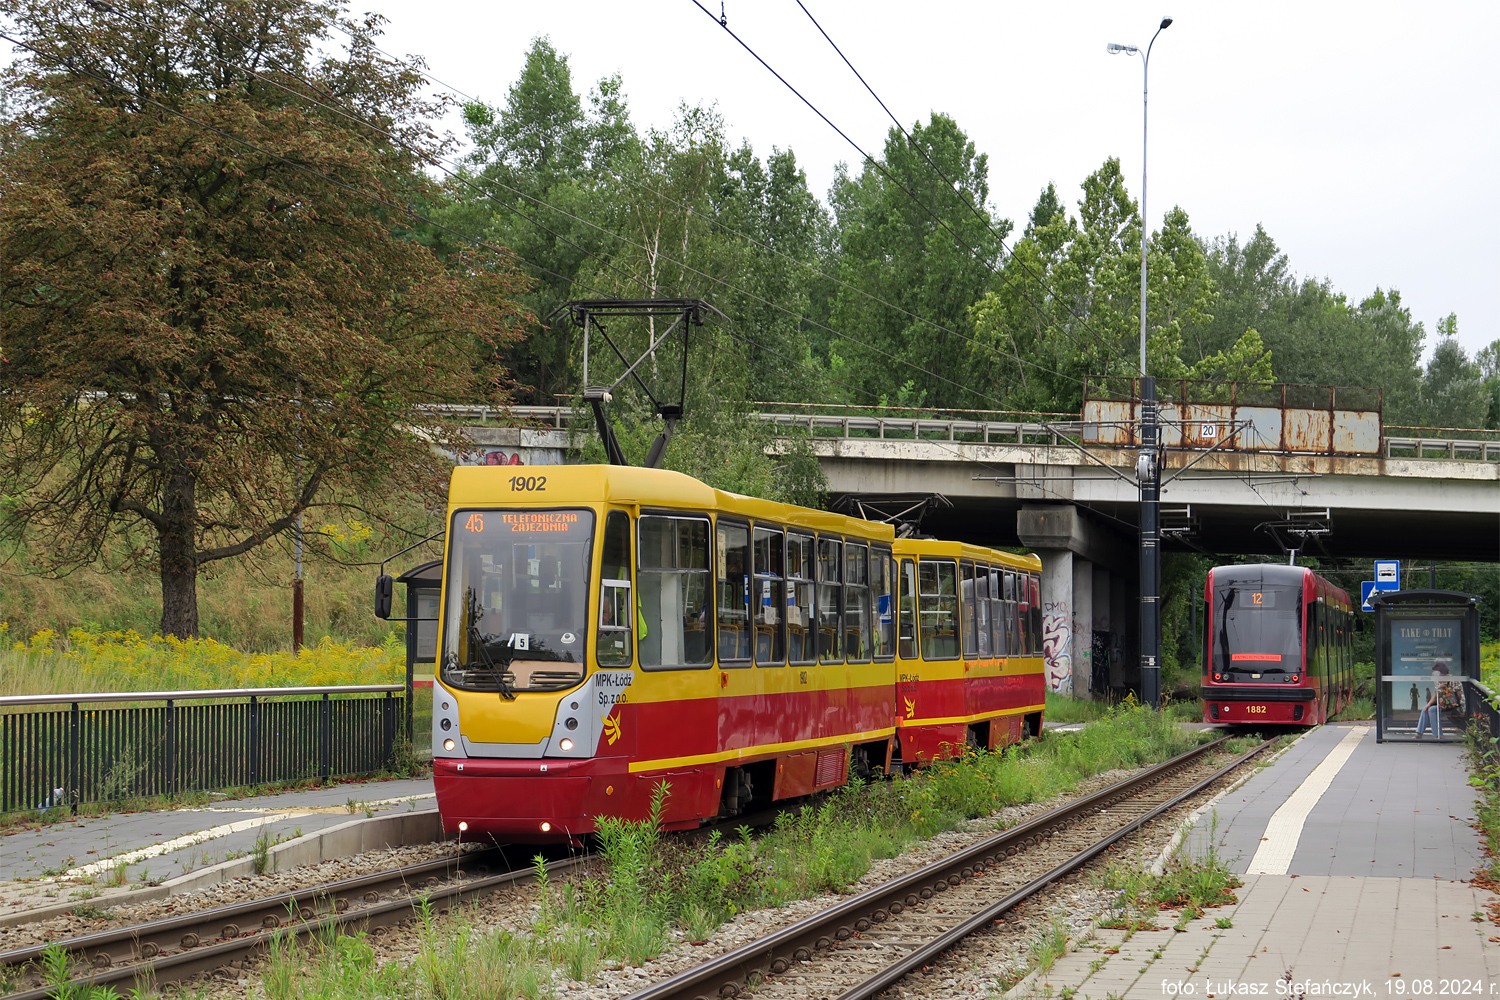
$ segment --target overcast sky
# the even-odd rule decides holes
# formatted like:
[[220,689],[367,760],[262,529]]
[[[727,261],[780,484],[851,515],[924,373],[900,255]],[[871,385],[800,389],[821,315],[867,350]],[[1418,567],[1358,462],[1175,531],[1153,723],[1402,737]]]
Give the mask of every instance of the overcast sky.
[[[1199,235],[1251,234],[1261,222],[1303,276],[1325,277],[1356,302],[1376,287],[1396,288],[1433,338],[1436,320],[1456,311],[1461,340],[1471,354],[1500,334],[1500,4],[1489,2],[1225,2],[914,3],[803,1],[885,102],[907,125],[938,110],[953,116],[989,159],[991,205],[1021,226],[1042,187],[1052,181],[1073,208],[1082,179],[1109,156],[1118,157],[1138,198],[1141,166],[1141,62],[1105,51],[1108,41],[1145,45],[1163,15],[1175,21],[1158,39],[1151,60],[1149,218],[1153,229],[1173,204],[1186,208]],[[718,26],[719,0],[701,0],[713,19],[688,0],[543,3],[410,0],[351,0],[352,11],[375,10],[388,18],[386,49],[425,56],[435,77],[493,103],[502,103],[533,37],[547,34],[570,61],[580,91],[608,73],[621,72],[636,126],[668,126],[679,102],[717,104],[733,140],[745,137],[762,157],[774,146],[794,149],[815,193],[824,196],[838,161],[857,163],[859,155]],[[729,26],[860,145],[877,156],[891,123],[793,0],[723,0]]]

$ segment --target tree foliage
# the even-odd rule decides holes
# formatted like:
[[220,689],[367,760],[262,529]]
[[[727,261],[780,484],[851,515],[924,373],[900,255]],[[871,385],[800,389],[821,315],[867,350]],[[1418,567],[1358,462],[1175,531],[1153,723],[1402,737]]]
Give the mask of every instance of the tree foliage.
[[446,467],[430,445],[461,446],[456,428],[421,409],[424,403],[504,401],[507,379],[491,356],[521,335],[521,316],[510,297],[525,284],[503,256],[462,252],[447,262],[401,232],[409,223],[399,208],[430,192],[418,162],[438,150],[426,124],[438,109],[422,96],[418,66],[390,62],[374,50],[374,24],[344,20],[354,39],[341,54],[318,54],[339,7],[284,0],[219,0],[202,8],[131,1],[115,6],[10,0],[1,6],[31,51],[7,69],[0,195],[0,340],[7,389],[0,397],[6,532],[44,531],[51,539],[48,568],[59,573],[120,550],[157,566],[162,583],[164,634],[197,634],[196,580],[200,566],[248,551],[292,529],[300,512],[397,489],[437,498]]

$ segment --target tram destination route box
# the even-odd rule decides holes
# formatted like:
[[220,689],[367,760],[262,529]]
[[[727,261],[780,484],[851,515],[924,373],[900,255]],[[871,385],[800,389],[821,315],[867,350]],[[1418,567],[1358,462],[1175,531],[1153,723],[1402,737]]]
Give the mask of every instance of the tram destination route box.
[[1479,598],[1473,594],[1436,590],[1405,590],[1372,593],[1370,602],[1375,612],[1377,742],[1461,742],[1466,731],[1469,701],[1479,696],[1471,686],[1480,680]]

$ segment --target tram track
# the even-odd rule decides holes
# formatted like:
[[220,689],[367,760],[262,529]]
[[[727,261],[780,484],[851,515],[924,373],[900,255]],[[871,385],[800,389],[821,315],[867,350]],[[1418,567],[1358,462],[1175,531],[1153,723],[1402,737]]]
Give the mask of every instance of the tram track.
[[[1223,742],[1222,738],[1033,818],[988,839],[633,995],[632,1000],[693,1000],[734,996],[754,982],[758,996],[778,996],[777,985],[799,983],[787,995],[804,996],[816,982],[818,994],[840,995],[832,981],[850,978],[847,971],[829,976],[828,959],[865,966],[863,982],[893,982],[1096,855],[1150,819],[1186,799],[1263,750],[1269,741],[1217,771],[1203,763]],[[283,937],[383,931],[428,911],[440,915],[485,897],[535,880],[533,864],[511,870],[499,848],[436,859],[395,869],[56,941],[76,965],[89,969],[62,988],[161,986],[253,960]],[[0,1000],[39,1000],[56,995],[59,987],[41,982],[43,945],[0,951],[0,969],[15,990]],[[1027,885],[975,910],[967,920],[956,920],[965,896],[992,898],[1000,883],[1012,883],[1027,878]],[[547,878],[565,876],[591,859],[586,855],[546,862]],[[1042,853],[1054,858],[1059,837],[1082,846],[1063,865],[1038,864]],[[841,1000],[875,995],[871,992],[843,992]]]
[[[75,962],[92,970],[72,980],[69,986],[129,986],[175,982],[255,957],[279,936],[368,930],[395,925],[413,917],[424,904],[440,914],[468,901],[535,878],[534,866],[510,869],[500,849],[491,849],[422,862],[404,867],[70,938],[55,943]],[[42,956],[48,945],[33,945],[0,953],[0,966],[13,982],[34,981],[33,988],[4,995],[3,1000],[40,1000],[54,995],[58,987],[40,984]],[[587,859],[577,857],[548,862],[546,872],[562,874]]]
[[[74,963],[91,969],[62,987],[42,983],[42,957],[49,945],[32,945],[0,952],[0,982],[30,982],[32,988],[0,995],[0,1000],[37,1000],[94,986],[131,987],[179,982],[256,958],[274,941],[292,935],[303,938],[332,933],[374,932],[406,922],[425,910],[441,917],[466,904],[536,880],[536,848],[529,849],[525,865],[515,868],[507,861],[505,847],[496,847],[439,858],[372,874],[277,893],[255,899],[137,923],[56,941]],[[783,810],[764,810],[694,832],[769,826]],[[569,874],[595,857],[587,853],[545,862],[542,868],[549,880]]]
[[854,1000],[876,996],[912,972],[925,967],[963,940],[1098,856],[1144,824],[1188,800],[1267,749],[1269,740],[1222,766],[1212,759],[1227,737],[1195,749],[1037,817],[714,959],[632,994],[630,1000],[720,1000],[752,991],[757,998],[825,997]]

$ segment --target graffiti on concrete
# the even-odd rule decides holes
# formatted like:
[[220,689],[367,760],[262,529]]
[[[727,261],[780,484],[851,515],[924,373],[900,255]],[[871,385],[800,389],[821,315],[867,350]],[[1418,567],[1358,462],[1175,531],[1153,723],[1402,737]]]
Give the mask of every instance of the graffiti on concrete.
[[1071,651],[1072,639],[1072,618],[1068,601],[1050,601],[1043,604],[1043,651],[1046,675],[1049,689],[1054,692],[1071,691],[1073,671]]

